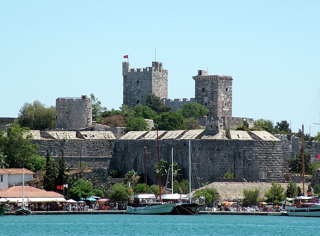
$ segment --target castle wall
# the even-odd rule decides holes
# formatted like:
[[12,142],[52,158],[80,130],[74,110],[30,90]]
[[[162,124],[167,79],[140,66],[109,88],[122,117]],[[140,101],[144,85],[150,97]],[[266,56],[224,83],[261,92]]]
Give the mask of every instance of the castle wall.
[[164,102],[165,100],[165,105],[171,107],[171,111],[175,112],[179,109],[185,104],[187,104],[191,102],[195,102],[195,98],[189,98],[191,99],[184,98],[182,99],[165,99]]
[[115,140],[71,140],[67,139],[57,140],[47,140],[44,139],[40,140],[32,140],[32,142],[38,144],[40,149],[38,151],[39,156],[46,156],[46,149],[48,149],[50,153],[51,158],[54,158],[58,163],[58,159],[61,154],[61,150],[64,150],[64,155],[67,163],[67,167],[76,168],[80,167],[80,163],[87,165],[88,168],[102,168],[109,169],[110,167],[115,144]]
[[[192,166],[193,186],[212,181],[217,178],[223,177],[226,172],[233,173],[235,178],[242,178],[248,181],[269,181],[274,180],[280,182],[284,181],[283,176],[286,164],[282,151],[281,142],[257,141],[222,140],[191,140],[192,152]],[[134,170],[141,174],[145,173],[144,166],[144,153],[143,149],[145,141],[147,149],[147,165],[149,176],[151,183],[157,183],[157,179],[154,173],[154,166],[157,161],[157,153],[156,140],[117,140],[115,148],[115,156],[117,168],[121,170],[125,173],[130,170]],[[161,159],[171,162],[171,149],[173,146],[174,152],[174,161],[177,162],[182,170],[184,179],[188,179],[188,146],[189,140],[159,140],[160,152]]]
[[61,129],[77,130],[88,127],[92,125],[92,107],[91,100],[86,96],[84,95],[80,98],[60,98],[56,99],[56,128]]

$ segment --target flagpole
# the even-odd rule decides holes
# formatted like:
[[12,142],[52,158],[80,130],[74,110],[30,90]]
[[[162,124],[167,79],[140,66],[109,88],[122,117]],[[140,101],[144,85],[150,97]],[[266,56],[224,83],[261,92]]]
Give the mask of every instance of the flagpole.
[[155,61],[157,61],[156,58],[156,48],[155,51]]

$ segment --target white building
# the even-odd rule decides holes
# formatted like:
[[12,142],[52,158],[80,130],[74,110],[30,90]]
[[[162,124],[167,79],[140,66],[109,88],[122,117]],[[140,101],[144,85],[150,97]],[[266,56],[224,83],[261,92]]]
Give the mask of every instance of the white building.
[[[4,189],[9,187],[10,186],[14,185],[19,184],[23,181],[23,169],[21,168],[8,168],[6,169],[0,169],[0,189]],[[28,180],[32,179],[35,173],[25,168],[24,169],[24,177],[25,181]]]

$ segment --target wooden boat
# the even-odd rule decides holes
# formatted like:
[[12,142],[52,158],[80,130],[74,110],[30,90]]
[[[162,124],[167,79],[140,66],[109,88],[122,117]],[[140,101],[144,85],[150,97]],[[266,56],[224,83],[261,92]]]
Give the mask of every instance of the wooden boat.
[[320,203],[318,198],[313,196],[303,197],[305,196],[294,197],[294,205],[292,206],[288,206],[286,207],[287,211],[287,214],[290,216],[305,216],[320,217]]
[[156,200],[156,196],[153,194],[149,194],[144,193],[140,194],[137,194],[133,196],[133,201],[131,202],[129,201],[126,211],[126,213],[131,214],[147,214],[145,215],[154,214],[170,214],[175,206],[175,204],[173,203],[165,203],[159,202]]
[[[320,203],[318,198],[314,196],[306,196],[308,197],[302,196],[298,196],[293,199],[293,205],[291,206],[286,206],[286,208],[288,216],[300,216],[309,217],[307,216],[316,217],[320,217]],[[305,189],[304,168],[304,126],[302,126],[302,137],[301,135],[302,143],[301,149],[302,159],[302,170],[303,190],[303,194],[305,193]]]
[[190,204],[188,196],[184,194],[180,194],[174,193],[176,194],[166,194],[162,195],[162,201],[164,202],[171,203],[175,203],[175,204],[174,208],[170,214],[173,215],[193,215],[198,214],[198,213],[202,207],[202,205],[200,205],[197,203],[191,203]]

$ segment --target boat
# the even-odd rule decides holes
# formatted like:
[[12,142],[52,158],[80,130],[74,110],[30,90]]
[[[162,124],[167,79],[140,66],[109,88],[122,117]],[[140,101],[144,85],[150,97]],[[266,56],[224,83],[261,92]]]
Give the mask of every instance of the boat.
[[16,215],[31,215],[32,213],[33,212],[26,207],[25,206],[24,196],[25,192],[24,183],[24,167],[23,169],[23,179],[22,184],[23,182],[22,193],[22,204],[21,208],[17,209],[15,212]]
[[[173,190],[173,168],[171,168],[172,174],[171,172],[172,180],[172,193],[170,194],[165,194],[161,196],[162,200],[162,201],[175,203],[175,207],[174,208],[170,214],[173,215],[193,215],[198,214],[201,208],[202,210],[203,205],[199,205],[198,203],[192,203],[191,184],[191,142],[189,139],[189,197],[181,192],[181,194],[175,193],[174,195]],[[173,166],[173,149],[172,151],[172,159],[171,161]]]
[[163,194],[162,197],[162,201],[165,202],[171,203],[175,203],[175,204],[174,208],[170,214],[173,215],[193,215],[198,214],[198,213],[202,207],[202,205],[200,205],[197,203],[191,203],[189,202],[189,198],[184,194],[180,194],[176,193],[174,194]]
[[142,194],[137,194],[133,196],[133,201],[129,201],[126,211],[126,213],[131,214],[143,214],[147,215],[154,214],[170,214],[175,206],[175,204],[173,203],[165,203],[157,201],[156,196],[153,194],[141,193]]
[[8,201],[0,203],[0,216],[4,215],[4,214],[7,210],[9,207],[9,205],[7,203],[10,201]]
[[137,194],[132,197],[128,202],[127,208],[126,209],[126,213],[129,214],[143,214],[147,215],[154,214],[170,214],[175,206],[175,204],[173,203],[166,203],[162,202],[161,197],[161,182],[160,161],[159,145],[158,136],[158,129],[157,132],[157,148],[159,168],[158,178],[159,184],[159,194],[160,198],[158,201],[155,195],[156,194],[148,194],[147,191],[147,178],[146,157],[146,146],[144,146],[145,163],[146,181],[146,193]]
[[309,216],[316,217],[320,217],[320,202],[318,198],[314,196],[306,196],[308,197],[302,196],[298,196],[294,198],[292,206],[287,206],[286,208],[288,216],[304,216],[308,217]]
[[[293,199],[293,205],[289,206],[286,206],[286,208],[288,216],[294,216],[313,217],[320,217],[320,205],[319,198],[313,196],[298,196]],[[304,195],[305,191],[304,167],[304,126],[302,126],[302,133],[301,137],[302,143],[301,147],[302,165],[302,170],[303,190],[303,195]]]

